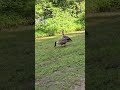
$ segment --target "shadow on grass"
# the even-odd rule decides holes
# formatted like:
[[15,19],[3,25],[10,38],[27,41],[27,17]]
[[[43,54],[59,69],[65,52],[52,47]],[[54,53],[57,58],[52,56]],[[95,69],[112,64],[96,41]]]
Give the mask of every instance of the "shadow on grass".
[[0,64],[0,89],[17,89],[17,90],[28,89],[30,90],[34,88],[34,31],[30,30],[32,31],[10,32],[0,32]]
[[[120,70],[119,71],[120,61],[119,59],[120,57],[119,53],[120,49],[119,44],[120,46],[120,39],[119,41],[120,35],[119,36],[120,30],[120,16],[116,15],[117,16],[101,17],[92,17],[88,19],[86,19],[86,29],[90,35],[90,37],[86,37],[86,73],[86,89],[95,90],[96,90],[99,88],[102,90],[120,90],[118,89],[119,87],[118,74]],[[90,23],[95,23],[92,25],[90,25]]]

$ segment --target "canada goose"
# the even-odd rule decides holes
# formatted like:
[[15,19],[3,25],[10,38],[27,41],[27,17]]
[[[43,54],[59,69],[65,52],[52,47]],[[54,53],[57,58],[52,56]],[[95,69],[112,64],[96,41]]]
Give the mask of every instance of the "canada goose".
[[62,30],[62,36],[64,37],[61,37],[67,40],[67,42],[68,42],[72,41],[70,37],[64,35],[64,30]]
[[68,42],[67,39],[62,38],[62,39],[59,40],[55,42],[55,46],[54,46],[55,48],[56,44],[62,45],[61,46],[66,44]]

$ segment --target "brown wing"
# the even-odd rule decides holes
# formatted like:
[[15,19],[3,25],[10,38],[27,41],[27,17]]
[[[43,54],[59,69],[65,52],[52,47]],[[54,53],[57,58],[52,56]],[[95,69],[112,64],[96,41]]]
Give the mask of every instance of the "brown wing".
[[71,38],[68,37],[68,36],[64,36],[62,37],[68,41],[72,41]]
[[67,43],[67,40],[63,38],[64,39],[61,39],[57,42],[62,45]]

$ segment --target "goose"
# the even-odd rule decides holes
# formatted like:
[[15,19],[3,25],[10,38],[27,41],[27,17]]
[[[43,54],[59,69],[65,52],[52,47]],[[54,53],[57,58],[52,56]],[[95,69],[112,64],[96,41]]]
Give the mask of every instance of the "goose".
[[72,41],[70,37],[64,35],[64,30],[62,30],[62,38],[66,39],[68,43],[69,42]]
[[61,46],[66,44],[68,42],[67,39],[62,38],[62,39],[59,40],[55,42],[55,46],[54,46],[55,48],[56,44],[62,45]]

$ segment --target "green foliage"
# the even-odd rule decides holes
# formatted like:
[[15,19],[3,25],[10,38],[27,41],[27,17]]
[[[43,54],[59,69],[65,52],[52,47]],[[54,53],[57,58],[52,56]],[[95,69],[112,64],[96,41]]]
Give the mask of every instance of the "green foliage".
[[15,13],[16,11],[16,13],[21,15],[24,16],[28,17],[33,16],[34,16],[34,10],[33,12],[34,8],[34,1],[32,0],[1,0],[0,3],[0,9],[1,13],[9,13],[7,12],[11,13]]
[[15,13],[13,13],[9,15],[4,14],[0,14],[0,28],[7,28],[20,25],[26,25],[30,23],[31,21],[31,20],[24,18],[21,16]]
[[[76,0],[70,0],[68,3],[67,0],[59,1],[62,3],[60,4],[59,2],[58,4],[59,0],[56,3],[55,1],[57,0],[41,0],[39,3],[39,0],[36,3],[35,8],[36,14],[35,12],[36,19],[36,23],[35,27],[36,33],[36,37],[41,36],[49,36],[54,35],[60,33],[61,33],[62,29],[66,30],[65,31],[65,32],[69,32],[77,30],[80,30],[84,29],[85,25],[84,22],[85,6],[85,2],[84,1],[78,2],[74,1]],[[63,4],[64,1],[65,7],[64,5],[62,6],[60,5]]]
[[14,26],[21,25],[21,24],[24,25],[33,23],[34,19],[34,1],[32,0],[24,0],[26,1],[22,0],[0,0],[0,28],[5,28]]
[[86,9],[87,7],[86,12],[98,12],[111,11],[113,10],[120,9],[120,0],[87,0],[86,3]]
[[[49,18],[47,19],[47,23],[45,24],[41,24],[41,25],[38,23],[36,23],[36,29],[35,27],[36,31],[36,36],[39,36],[40,34],[37,33],[41,33],[41,35],[42,37],[43,33],[46,33],[47,36],[56,35],[54,34],[61,33],[62,29],[66,30],[65,31],[65,32],[69,32],[82,29],[84,25],[82,25],[83,21],[82,20],[84,18],[81,18],[81,20],[78,19],[80,18],[74,18],[67,12],[60,11],[62,12],[60,12],[58,11],[55,17],[53,14],[54,17],[55,18]],[[84,17],[82,15],[81,15],[81,17]],[[52,13],[54,14],[55,13],[57,12]]]

